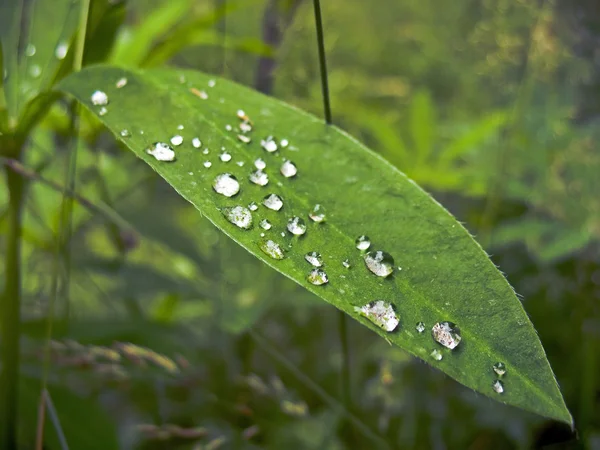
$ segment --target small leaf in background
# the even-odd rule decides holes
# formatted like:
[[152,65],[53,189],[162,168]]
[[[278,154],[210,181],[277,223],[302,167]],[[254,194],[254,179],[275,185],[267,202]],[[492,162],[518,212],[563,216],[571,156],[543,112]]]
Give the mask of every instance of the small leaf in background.
[[[200,210],[216,226],[259,259],[353,317],[389,341],[428,362],[470,388],[505,403],[570,423],[571,419],[533,326],[508,283],[462,226],[451,215],[398,170],[335,127],[273,99],[230,82],[196,72],[173,70],[134,71],[110,67],[94,67],[71,76],[59,85],[90,109],[122,142],[164,178],[177,192]],[[380,299],[395,310],[401,323],[388,333],[355,310]],[[369,235],[370,251],[388,253],[394,259],[394,273],[372,273],[365,263],[365,255],[354,243],[360,235]],[[423,123],[432,130],[429,100],[420,99],[415,107],[413,137],[421,149],[431,148],[430,138],[420,131]],[[173,148],[176,156],[173,162],[161,162],[146,152],[156,142],[168,143],[175,135],[182,137]],[[246,208],[253,203],[261,206],[251,213],[252,225],[238,228],[222,213],[229,208]],[[502,360],[508,371],[502,394],[492,388],[496,378],[492,366]],[[255,159],[265,160],[268,183],[252,183]],[[91,94],[98,89],[106,93],[109,101],[105,115],[91,102]],[[304,259],[309,251],[321,253],[325,264],[316,270]],[[327,221],[314,222],[308,217],[317,203],[327,211]],[[290,159],[299,170],[294,178],[286,178],[279,170]],[[446,327],[450,337],[460,331],[460,342],[452,351],[437,342],[447,342]],[[239,184],[239,192],[224,190],[219,180],[225,176]],[[418,333],[414,327],[421,321],[430,331],[439,323],[435,342],[431,333]],[[324,282],[313,283],[312,271],[321,269]],[[256,225],[265,218],[273,225],[268,231]],[[278,247],[277,258],[261,249]],[[127,78],[125,88],[115,86],[117,79]],[[196,136],[202,141],[202,150],[192,144]],[[224,160],[218,156],[224,150],[233,156]],[[251,124],[252,131],[244,131],[243,123]],[[272,204],[277,195],[277,208],[265,207]],[[430,357],[436,351],[442,358]]]

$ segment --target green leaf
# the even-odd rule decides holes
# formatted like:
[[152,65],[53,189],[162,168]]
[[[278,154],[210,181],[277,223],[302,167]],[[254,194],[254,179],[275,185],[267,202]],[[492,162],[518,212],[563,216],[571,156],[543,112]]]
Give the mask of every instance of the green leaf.
[[[90,94],[98,89],[105,91],[109,97],[108,112],[99,118],[128,147],[158,173],[220,229],[255,256],[405,350],[435,366],[468,387],[500,401],[571,424],[571,419],[534,328],[511,287],[467,231],[445,210],[401,172],[337,128],[285,104],[220,78],[214,87],[209,87],[209,76],[192,71],[164,70],[133,71],[102,66],[87,69],[64,80],[58,87],[76,98],[96,114],[100,108],[91,104]],[[371,249],[389,252],[401,268],[384,280],[366,269],[361,252],[354,246],[356,237],[365,234],[372,238]],[[377,298],[394,304],[400,317],[400,327],[389,334],[354,311]],[[267,194],[280,194],[285,206],[278,212],[259,206],[249,230],[238,228],[224,217],[227,208],[261,202]],[[453,352],[434,342],[429,332],[418,334],[414,325],[422,320],[429,331],[436,322],[451,321],[460,327],[463,341]],[[153,142],[166,142],[179,133],[185,141],[175,148],[176,162],[159,162],[145,151]],[[314,250],[322,254],[329,283],[317,287],[306,280],[312,268],[303,255]],[[241,186],[239,194],[228,199],[211,188],[216,175],[227,172],[236,176]],[[241,108],[253,121],[252,142],[246,146],[237,139],[239,120],[235,113]],[[258,157],[266,161],[270,182],[261,188],[247,179]],[[495,376],[491,365],[500,361],[506,363],[505,392],[497,395],[492,389]],[[272,154],[261,148],[260,141],[270,134],[289,141],[289,145]],[[285,257],[276,261],[260,250],[263,239],[271,239],[282,247]],[[307,233],[300,237],[287,233],[286,224],[294,215],[307,221]],[[295,162],[299,170],[295,178],[284,178],[279,168],[287,157]],[[326,222],[314,223],[307,216],[316,203],[324,206],[327,214]],[[233,160],[225,163],[218,158],[222,146],[233,155]],[[192,146],[192,137],[200,137],[208,154]],[[267,218],[274,226],[266,232],[257,224]],[[437,362],[430,355],[433,349],[440,350],[444,358]],[[117,90],[114,82],[126,76],[127,86]],[[208,98],[203,100],[193,92],[206,91]],[[341,263],[348,258],[352,267],[348,269]],[[213,163],[209,169],[204,166],[205,160]]]

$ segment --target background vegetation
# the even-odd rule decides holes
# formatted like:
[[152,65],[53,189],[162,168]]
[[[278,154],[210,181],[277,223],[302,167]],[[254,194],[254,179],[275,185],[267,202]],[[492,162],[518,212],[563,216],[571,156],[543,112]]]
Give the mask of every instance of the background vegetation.
[[[342,361],[336,311],[253,258],[223,236],[87,114],[80,120],[84,141],[77,156],[77,192],[96,205],[103,205],[100,212],[75,203],[72,236],[59,265],[62,282],[55,314],[48,388],[70,449],[271,448],[319,449],[374,448],[379,444],[354,423],[359,420],[396,449],[472,449],[600,447],[600,255],[600,193],[598,139],[600,12],[594,1],[460,0],[449,2],[419,0],[356,2],[329,0],[323,4],[334,122],[394,163],[454,213],[479,240],[519,294],[539,334],[575,420],[577,431],[481,397],[385,342],[357,323],[350,322],[352,420],[341,405],[340,380]],[[112,15],[92,27],[84,62],[104,62],[150,68],[164,63],[220,74],[320,115],[322,104],[311,1],[245,0],[232,1],[154,0],[145,2],[107,3]],[[58,102],[29,134],[24,164],[37,170],[28,176],[24,221],[23,269],[24,280],[20,438],[24,448],[33,448],[49,299],[54,288],[56,237],[59,233],[61,194],[38,177],[62,183],[73,130],[67,102]],[[6,252],[8,195],[0,188],[0,248]],[[47,448],[61,448],[50,416],[46,424]]]

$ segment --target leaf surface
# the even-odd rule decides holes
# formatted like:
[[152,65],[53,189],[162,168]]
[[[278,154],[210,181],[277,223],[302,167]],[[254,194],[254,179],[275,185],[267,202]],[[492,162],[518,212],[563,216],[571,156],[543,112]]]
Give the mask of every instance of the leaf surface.
[[[101,107],[92,105],[89,96],[100,88],[109,96],[108,113],[97,117],[124,143],[220,229],[256,257],[356,319],[392,343],[435,366],[464,385],[504,403],[570,423],[571,419],[535,331],[512,288],[467,231],[442,207],[400,171],[337,128],[292,107],[221,78],[211,87],[210,76],[201,73],[166,69],[141,71],[99,66],[69,76],[58,88],[74,96],[96,114]],[[396,260],[394,274],[384,279],[367,270],[363,254],[354,243],[359,234],[371,237],[371,250],[384,250]],[[354,311],[375,299],[393,303],[400,319],[400,326],[389,334]],[[451,320],[460,327],[463,339],[453,352],[434,342],[430,331],[434,323]],[[247,207],[252,201],[259,205],[249,231],[228,222],[223,212],[235,206]],[[176,161],[160,162],[145,151],[155,142],[168,143],[175,134],[183,136],[183,144],[174,146]],[[321,253],[329,282],[319,286],[308,283],[307,276],[313,268],[305,259],[305,254],[315,251]],[[240,183],[240,193],[230,198],[214,192],[212,185],[217,174],[232,173]],[[248,181],[257,157],[265,161],[269,183],[263,187]],[[491,387],[496,378],[492,365],[497,362],[506,363],[505,392],[497,395]],[[249,145],[239,140],[240,109],[254,122]],[[266,238],[282,247],[285,257],[277,261],[260,250]],[[293,236],[287,228],[289,218],[301,217],[308,227],[305,236]],[[281,195],[284,205],[280,211],[269,210],[260,203],[267,194]],[[289,158],[299,167],[296,177],[286,178],[280,172],[281,164]],[[307,217],[317,203],[326,211],[326,221],[318,224]],[[261,147],[261,141],[270,135],[276,136],[279,149],[271,154]],[[220,157],[223,148],[232,155],[231,161],[225,162]],[[415,329],[416,323],[423,321],[427,332],[420,334]],[[128,85],[119,89],[114,82],[126,76]],[[266,218],[273,227],[264,231],[258,223]],[[438,362],[430,355],[437,348],[444,358]],[[203,142],[200,149],[191,144],[196,136]],[[280,144],[281,138],[290,142],[284,149]],[[341,263],[347,259],[352,267],[348,268]]]

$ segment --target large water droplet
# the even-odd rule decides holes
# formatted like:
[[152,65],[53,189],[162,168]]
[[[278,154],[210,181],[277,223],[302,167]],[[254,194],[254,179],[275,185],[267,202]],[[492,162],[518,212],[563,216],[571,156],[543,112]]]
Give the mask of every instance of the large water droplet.
[[324,208],[320,204],[316,204],[313,209],[309,214],[310,219],[318,223],[324,222],[326,218],[326,216]]
[[398,326],[400,321],[392,304],[382,300],[375,300],[361,307],[355,307],[355,311],[359,313],[381,328],[388,332],[394,331]]
[[314,285],[323,285],[329,282],[327,275],[323,270],[317,269],[313,269],[309,274],[307,277],[307,281]]
[[432,335],[435,341],[447,348],[451,349],[451,350],[457,347],[461,341],[461,337],[459,328],[453,323],[445,321],[437,323],[432,327]]
[[296,165],[292,162],[288,160],[285,160],[280,169],[280,171],[282,175],[288,178],[293,177],[297,174],[297,169]]
[[196,137],[192,139],[192,144],[194,148],[200,148],[202,144],[200,139]]
[[366,254],[364,260],[367,267],[371,272],[378,276],[382,277],[386,277],[393,273],[394,269],[394,262],[393,257],[389,254],[385,252],[381,251],[371,251]]
[[155,157],[159,161],[164,161],[169,162],[175,160],[175,153],[171,147],[168,144],[160,142],[155,142],[145,151],[149,154]]
[[277,260],[281,260],[285,257],[283,249],[278,244],[271,240],[265,240],[267,241],[262,241],[259,245],[262,251],[272,258]]
[[227,162],[231,161],[232,157],[231,154],[225,151],[222,153],[221,153],[219,157],[222,162]]
[[493,370],[498,376],[502,376],[505,375],[506,371],[506,367],[504,363],[500,362],[498,362],[493,365]]
[[124,78],[120,78],[116,83],[116,88],[120,89],[127,85],[128,80],[126,79],[128,78],[122,77]]
[[363,251],[369,249],[371,242],[368,236],[364,235],[362,235],[357,238],[355,242],[356,244],[356,248]]
[[495,380],[492,385],[492,389],[497,393],[500,394],[504,393],[504,383],[500,380]]
[[239,192],[240,188],[239,182],[237,180],[234,175],[228,173],[224,173],[216,176],[213,182],[213,189],[218,193],[227,197],[231,197],[235,195]]
[[255,167],[260,170],[264,170],[266,167],[266,162],[260,158],[259,158],[254,161],[254,163]]
[[91,96],[91,101],[93,105],[98,106],[106,106],[109,102],[108,95],[104,92],[99,90],[95,90]]
[[280,211],[283,206],[283,200],[276,194],[268,194],[263,200],[263,205],[268,208],[275,211]]
[[421,321],[416,324],[416,331],[421,334],[422,333],[424,332],[426,328],[424,322]]
[[263,219],[259,224],[262,229],[266,230],[270,230],[272,227],[272,225],[267,219]]
[[183,142],[183,137],[180,135],[174,135],[170,140],[171,144],[175,146],[178,146],[182,144]]
[[223,213],[229,222],[243,229],[250,229],[252,225],[252,215],[249,209],[241,206],[237,206],[230,208],[224,208]]
[[261,140],[261,145],[263,149],[270,153],[275,152],[278,148],[277,144],[275,140],[272,136],[268,136],[265,140]]
[[55,57],[60,60],[63,60],[66,56],[68,52],[69,46],[68,42],[64,41],[60,41],[55,50]]
[[441,361],[443,359],[443,355],[442,354],[438,349],[434,349],[431,353],[430,356],[437,361]]
[[290,218],[287,224],[287,228],[292,234],[297,235],[301,235],[305,234],[307,228],[305,223],[304,220],[299,217],[292,217],[294,218]]
[[319,252],[310,252],[305,255],[306,262],[307,261],[312,265],[315,267],[321,267],[323,264],[322,258]]
[[260,186],[264,186],[268,184],[269,180],[268,175],[264,172],[261,170],[256,170],[249,175],[249,179],[251,182]]

